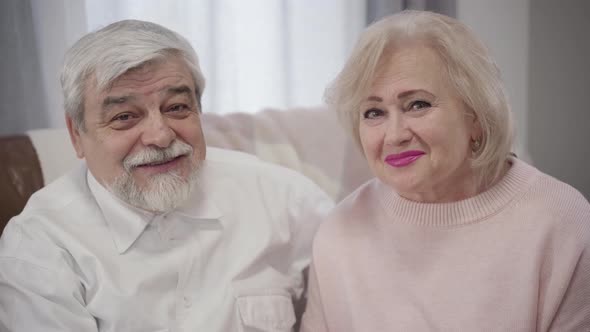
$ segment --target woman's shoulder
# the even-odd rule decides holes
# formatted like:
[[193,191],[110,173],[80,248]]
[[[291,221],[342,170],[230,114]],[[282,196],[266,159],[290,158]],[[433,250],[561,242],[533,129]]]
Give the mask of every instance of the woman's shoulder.
[[547,208],[555,208],[562,207],[568,210],[573,209],[579,211],[585,211],[586,213],[590,213],[590,204],[583,194],[571,185],[552,176],[541,171],[540,170],[536,180],[532,185],[527,196]]
[[517,183],[513,186],[520,189],[510,191],[516,193],[516,197],[526,201],[531,205],[537,204],[539,208],[553,208],[561,205],[584,210],[590,210],[590,205],[584,195],[571,185],[552,176],[538,169],[534,166],[520,159],[512,158],[512,167],[507,175],[504,177],[509,179],[503,182]]
[[534,216],[540,220],[544,220],[555,227],[569,229],[584,238],[590,239],[590,204],[583,194],[571,185],[552,176],[539,170],[535,180],[518,202],[520,207],[527,210],[529,215]]
[[348,236],[352,233],[359,234],[364,228],[370,228],[376,218],[382,213],[382,209],[378,207],[377,192],[378,180],[372,179],[362,185],[338,203],[336,205],[333,210],[329,213],[320,227],[317,237],[330,238]]

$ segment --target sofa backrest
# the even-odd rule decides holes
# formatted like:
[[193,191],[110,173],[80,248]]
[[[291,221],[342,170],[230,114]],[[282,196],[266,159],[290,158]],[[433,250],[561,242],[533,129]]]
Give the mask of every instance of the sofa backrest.
[[[324,107],[281,110],[264,110],[256,113],[202,114],[202,124],[207,146],[242,151],[256,156],[262,160],[275,163],[295,170],[309,177],[338,202],[372,176],[361,153],[341,127],[333,113]],[[30,195],[40,188],[63,174],[80,162],[76,157],[68,136],[66,129],[44,129],[31,131],[20,136],[0,137],[0,233],[8,219],[20,212]]]

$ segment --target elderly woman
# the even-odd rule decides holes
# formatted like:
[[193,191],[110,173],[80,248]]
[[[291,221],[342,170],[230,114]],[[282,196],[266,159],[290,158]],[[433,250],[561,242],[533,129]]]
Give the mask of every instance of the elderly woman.
[[497,67],[484,47],[467,27],[454,19],[433,13],[408,11],[384,19],[370,26],[362,35],[351,57],[327,93],[327,99],[338,112],[361,147],[376,178],[365,184],[340,203],[322,226],[315,239],[308,304],[303,323],[304,331],[559,331],[590,331],[590,204],[579,192],[511,155],[512,131],[510,111]]

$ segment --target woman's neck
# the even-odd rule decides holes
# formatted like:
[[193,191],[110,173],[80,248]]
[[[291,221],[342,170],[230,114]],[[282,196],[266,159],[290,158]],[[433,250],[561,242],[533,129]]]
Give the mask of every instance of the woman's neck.
[[407,200],[424,203],[445,203],[461,201],[478,195],[492,187],[503,178],[510,167],[511,163],[508,159],[504,164],[500,173],[490,184],[480,180],[481,177],[476,170],[471,169],[467,170],[460,175],[450,179],[439,185],[431,187],[419,192],[399,192],[398,194]]

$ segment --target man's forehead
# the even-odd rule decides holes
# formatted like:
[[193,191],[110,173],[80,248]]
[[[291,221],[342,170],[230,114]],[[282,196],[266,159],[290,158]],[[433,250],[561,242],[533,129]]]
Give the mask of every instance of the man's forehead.
[[130,96],[153,95],[158,95],[162,96],[180,94],[195,95],[195,86],[192,79],[179,77],[166,77],[162,79],[156,79],[151,82],[145,82],[135,77],[131,79],[116,80],[100,92],[100,95],[104,97],[109,96]]
[[[125,91],[121,92],[119,91],[115,92],[111,91],[102,94],[102,108],[105,109],[118,105],[126,104],[126,103],[135,101],[139,99],[142,93],[136,93],[133,91]],[[178,85],[168,85],[164,86],[157,90],[151,92],[158,95],[162,98],[165,98],[169,96],[183,95],[191,99],[195,96],[192,88],[185,84]]]
[[[165,56],[167,57],[151,59],[129,69],[113,78],[113,73],[108,74],[109,69],[97,68],[97,72],[92,73],[88,78],[87,82],[89,82],[88,87],[92,87],[100,93],[109,93],[118,87],[130,84],[139,87],[143,84],[150,83],[150,80],[160,80],[168,78],[168,81],[178,81],[173,84],[178,85],[185,84],[195,91],[195,85],[190,68],[182,58],[178,56]],[[163,87],[157,90],[164,90]],[[157,72],[157,76],[153,75]]]

